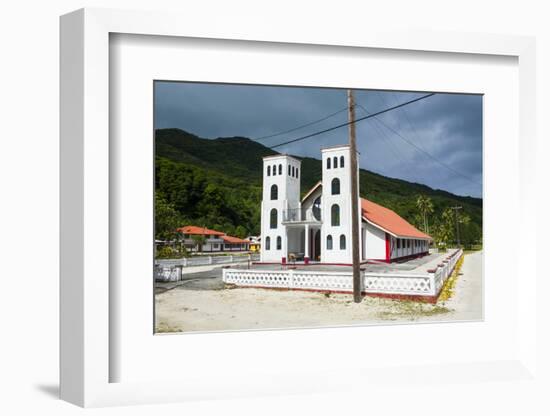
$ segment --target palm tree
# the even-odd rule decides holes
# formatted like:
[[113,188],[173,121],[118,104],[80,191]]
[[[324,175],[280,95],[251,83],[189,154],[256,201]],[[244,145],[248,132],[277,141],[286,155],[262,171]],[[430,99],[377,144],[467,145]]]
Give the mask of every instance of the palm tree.
[[206,240],[205,236],[203,235],[192,235],[192,239],[195,244],[195,246],[197,250],[197,252],[201,252],[202,250],[202,246],[205,244]]
[[431,199],[420,194],[417,198],[416,204],[422,216],[424,224],[424,231],[429,235],[429,230],[428,215],[433,213],[434,209],[433,204]]

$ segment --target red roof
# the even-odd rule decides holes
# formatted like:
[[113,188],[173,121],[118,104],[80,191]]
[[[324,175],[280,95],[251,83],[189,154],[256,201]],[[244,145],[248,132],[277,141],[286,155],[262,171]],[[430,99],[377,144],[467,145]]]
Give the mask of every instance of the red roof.
[[241,238],[225,235],[224,234],[221,238],[227,243],[240,244],[246,244],[250,242],[248,240],[240,239]]
[[393,211],[366,199],[361,198],[361,204],[362,216],[363,218],[397,237],[417,238],[426,239],[431,239],[430,236],[420,231]]
[[223,236],[224,234],[225,233],[209,229],[207,228],[190,225],[188,226],[182,227],[177,229],[177,231],[184,234],[197,235],[208,235]]

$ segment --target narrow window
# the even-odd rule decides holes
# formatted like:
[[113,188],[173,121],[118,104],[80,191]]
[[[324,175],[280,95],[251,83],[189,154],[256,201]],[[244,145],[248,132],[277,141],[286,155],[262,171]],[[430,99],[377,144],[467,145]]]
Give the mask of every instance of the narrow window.
[[292,166],[292,175],[290,176],[295,177],[295,168],[296,167]]
[[288,176],[292,176],[291,173],[291,167],[292,166],[288,165]]
[[340,193],[340,181],[338,178],[334,178],[331,183],[331,191],[332,195],[339,195]]
[[267,237],[265,242],[266,250],[270,250],[270,237]]
[[276,169],[276,165],[273,165],[273,175],[274,177],[277,173]]
[[343,168],[344,166],[344,156],[340,156],[340,168]]
[[329,169],[331,169],[331,158],[329,158],[331,157],[327,158],[327,164],[326,168]]
[[299,178],[299,175],[298,168],[296,168],[296,178]]
[[271,174],[271,168],[269,165],[267,168],[267,176],[270,176]]
[[333,246],[333,240],[331,235],[328,235],[327,238],[327,250],[332,250]]
[[333,165],[334,169],[338,168],[338,158],[335,156],[333,159]]
[[331,226],[339,226],[340,224],[340,209],[338,204],[334,204],[331,208]]
[[277,250],[281,250],[282,244],[282,240],[280,236],[278,236],[276,242],[276,248]]
[[278,174],[281,175],[282,175],[282,164],[279,164],[279,169]]
[[277,218],[278,216],[277,209],[273,208],[270,213],[270,227],[271,229],[275,229],[277,228],[278,218]]
[[271,186],[271,200],[277,200],[278,198],[278,186],[274,184],[274,185]]
[[346,248],[346,238],[344,234],[343,233],[340,237],[340,248],[341,250],[345,250]]

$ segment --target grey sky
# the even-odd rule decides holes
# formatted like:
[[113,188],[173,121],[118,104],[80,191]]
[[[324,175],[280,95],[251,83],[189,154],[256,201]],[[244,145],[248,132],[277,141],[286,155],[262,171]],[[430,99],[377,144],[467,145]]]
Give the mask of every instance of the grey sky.
[[[373,118],[357,123],[357,138],[361,167],[388,176],[425,184],[436,189],[443,189],[459,195],[482,197],[482,97],[478,95],[448,94],[439,93],[431,97]],[[165,82],[157,82],[155,90],[155,128],[177,127],[204,138],[243,136],[253,139],[283,131],[314,121],[346,108],[346,90],[336,89]],[[320,147],[344,143],[348,140],[347,126],[315,137],[275,149],[279,152],[320,158]],[[371,113],[405,102],[425,94],[383,91],[355,90],[356,103]],[[328,119],[306,128],[260,141],[267,146],[271,146],[348,121],[346,110]],[[365,116],[364,110],[358,107],[357,117]]]

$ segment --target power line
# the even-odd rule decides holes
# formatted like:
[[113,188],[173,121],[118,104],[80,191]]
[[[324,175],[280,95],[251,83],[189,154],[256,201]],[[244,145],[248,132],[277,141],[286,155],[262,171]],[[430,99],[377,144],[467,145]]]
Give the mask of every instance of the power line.
[[431,93],[418,98],[417,98],[395,106],[386,109],[363,117],[355,119],[354,121],[349,121],[345,123],[340,124],[327,129],[323,130],[307,135],[290,140],[270,147],[268,148],[272,149],[303,140],[343,127],[350,125],[350,124],[359,122],[396,109],[413,103],[422,100],[431,96],[435,95],[435,93]]
[[290,129],[276,133],[252,139],[251,140],[255,141],[259,141],[267,139],[285,134],[316,124],[326,120],[349,109],[346,106],[345,108],[341,109],[322,118]]
[[[442,166],[473,183],[481,186],[481,184],[460,172],[449,166],[432,155],[406,138],[394,129],[389,126],[381,120],[379,118],[375,117],[375,120],[382,124],[385,127],[391,131],[403,140],[412,146],[416,149],[424,154]],[[359,104],[355,104],[361,107],[364,111],[368,113],[368,112],[364,107]],[[377,112],[371,115],[376,116]]]
[[[404,166],[408,162],[405,156],[402,155],[401,150],[391,139],[381,127],[380,128],[376,122],[371,125],[375,128],[379,135],[382,143],[388,143],[388,147],[394,155],[396,159],[398,159]],[[355,103],[359,108],[363,110],[363,113],[370,114],[365,107],[360,104]],[[410,173],[417,181],[419,179],[417,175],[415,170],[411,170]],[[376,121],[376,118],[373,120]]]

